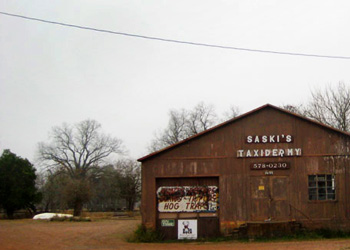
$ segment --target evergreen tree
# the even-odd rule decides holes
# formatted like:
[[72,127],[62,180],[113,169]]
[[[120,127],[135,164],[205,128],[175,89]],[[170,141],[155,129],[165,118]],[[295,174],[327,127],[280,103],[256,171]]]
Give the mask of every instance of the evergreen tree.
[[40,201],[41,197],[41,194],[37,192],[37,189],[35,185],[36,176],[35,172],[36,170],[30,162],[26,159],[21,158],[7,149],[3,151],[3,153],[0,158],[0,205],[6,212],[8,218],[13,219],[14,211],[21,209],[28,208],[35,212],[35,208],[34,204]]

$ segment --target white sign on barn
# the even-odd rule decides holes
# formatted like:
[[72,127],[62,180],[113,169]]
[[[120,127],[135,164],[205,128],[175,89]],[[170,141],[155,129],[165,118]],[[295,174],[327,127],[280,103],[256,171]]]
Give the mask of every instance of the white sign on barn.
[[178,239],[197,239],[197,220],[178,220]]

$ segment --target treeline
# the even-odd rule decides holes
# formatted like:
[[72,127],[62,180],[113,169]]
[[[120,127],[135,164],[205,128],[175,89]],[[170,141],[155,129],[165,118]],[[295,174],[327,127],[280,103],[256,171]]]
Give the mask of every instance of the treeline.
[[94,172],[90,174],[89,178],[83,179],[73,179],[68,175],[59,171],[51,173],[47,171],[46,176],[40,174],[37,183],[42,196],[42,200],[36,207],[41,211],[47,211],[54,212],[67,210],[73,208],[76,203],[83,203],[83,209],[90,211],[115,211],[124,210],[133,211],[140,200],[141,185],[140,164],[134,160],[128,159],[124,159],[112,164],[97,168]]
[[140,195],[140,166],[136,161],[130,160],[121,160],[113,164],[106,164],[112,155],[123,155],[125,151],[122,141],[115,137],[106,134],[101,131],[101,126],[96,120],[86,120],[73,125],[65,124],[53,128],[48,142],[39,143],[38,153],[40,162],[49,173],[44,183],[41,188],[43,195],[42,204],[45,210],[54,210],[68,208],[73,208],[73,216],[80,216],[84,208],[95,211],[103,211],[123,209],[133,210],[136,203]]
[[134,160],[128,159],[120,160],[113,164],[97,167],[90,173],[88,178],[72,178],[63,171],[58,170],[54,171],[45,171],[39,174],[32,164],[26,159],[20,157],[8,150],[4,150],[0,158],[0,209],[3,209],[9,219],[13,218],[16,211],[25,209],[26,213],[32,215],[43,212],[60,212],[75,208],[76,203],[83,204],[82,209],[90,211],[118,211],[120,210],[133,211],[139,203],[141,190],[141,183],[140,164]]
[[73,209],[74,216],[80,216],[84,208],[93,211],[101,211],[134,210],[136,204],[140,198],[141,187],[140,164],[134,160],[130,159],[119,160],[112,164],[110,156],[115,155],[122,156],[125,151],[121,139],[104,134],[101,130],[101,126],[96,120],[86,120],[73,125],[65,124],[53,128],[48,142],[40,142],[38,148],[38,161],[43,173],[39,175],[31,162],[16,155],[9,150],[5,150],[0,158],[0,209],[4,209],[9,219],[13,218],[14,212],[20,209],[26,209],[33,214],[46,211],[52,212]]

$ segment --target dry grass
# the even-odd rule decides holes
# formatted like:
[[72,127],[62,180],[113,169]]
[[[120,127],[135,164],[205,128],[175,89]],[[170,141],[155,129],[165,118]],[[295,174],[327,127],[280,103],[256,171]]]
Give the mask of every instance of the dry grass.
[[82,213],[82,217],[88,217],[94,219],[109,219],[113,217],[114,217],[115,212],[114,214],[114,212],[91,212],[85,211]]

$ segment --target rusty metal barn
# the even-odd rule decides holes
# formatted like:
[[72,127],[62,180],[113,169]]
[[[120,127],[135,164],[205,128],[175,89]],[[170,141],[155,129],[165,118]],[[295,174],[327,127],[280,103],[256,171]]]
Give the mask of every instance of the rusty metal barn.
[[142,224],[149,228],[159,229],[169,239],[191,239],[233,234],[249,228],[261,233],[267,230],[275,233],[296,224],[306,228],[325,228],[349,230],[350,195],[349,152],[350,134],[322,124],[272,105],[267,104],[178,143],[139,159],[142,163]]

